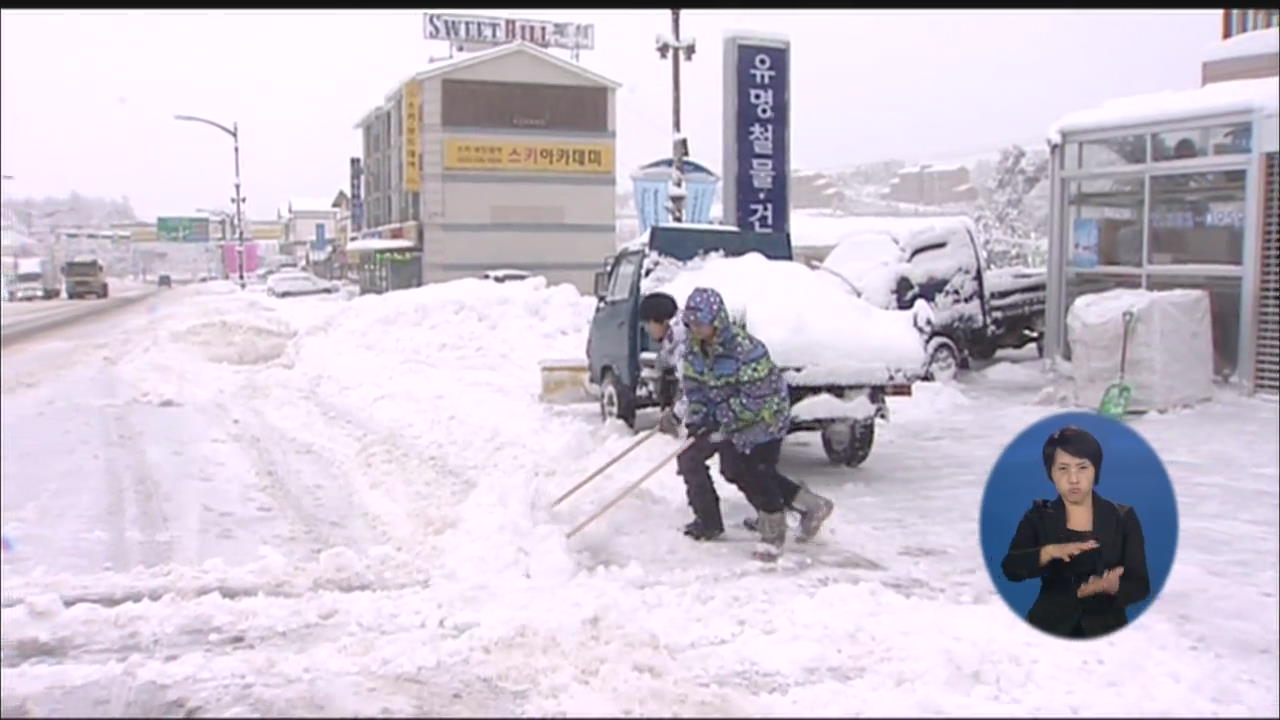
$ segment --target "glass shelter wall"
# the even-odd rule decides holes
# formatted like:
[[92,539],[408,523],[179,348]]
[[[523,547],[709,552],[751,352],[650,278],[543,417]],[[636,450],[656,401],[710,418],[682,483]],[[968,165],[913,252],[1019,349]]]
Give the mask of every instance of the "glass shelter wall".
[[1059,216],[1064,273],[1062,278],[1063,316],[1050,320],[1059,324],[1063,355],[1071,357],[1065,333],[1065,312],[1080,295],[1117,288],[1204,289],[1210,296],[1216,373],[1225,378],[1235,372],[1239,358],[1242,284],[1246,243],[1248,170],[1252,161],[1251,121],[1234,121],[1154,127],[1149,132],[1117,131],[1114,136],[1069,141],[1061,148],[1059,197],[1063,211]]

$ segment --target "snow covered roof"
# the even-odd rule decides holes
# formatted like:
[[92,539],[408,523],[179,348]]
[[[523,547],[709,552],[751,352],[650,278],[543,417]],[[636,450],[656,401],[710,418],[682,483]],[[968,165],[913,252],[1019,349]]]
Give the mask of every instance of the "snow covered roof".
[[789,44],[790,40],[789,36],[783,33],[770,32],[766,31],[742,29],[734,29],[730,28],[723,31],[723,38],[757,39],[775,42]]
[[547,50],[523,41],[519,41],[454,58],[433,63],[425,70],[414,74],[400,83],[385,96],[383,105],[369,111],[354,125],[354,129],[360,129],[374,113],[380,111],[401,92],[404,85],[412,81],[420,81],[471,66],[516,53],[523,53],[544,60],[611,89],[621,88],[621,84],[600,74],[596,73],[577,63],[565,59]]
[[971,226],[973,221],[962,215],[858,216],[840,215],[829,211],[815,210],[802,210],[791,213],[790,222],[790,233],[793,247],[807,247],[814,248],[833,247],[850,238],[871,233],[882,233],[891,235],[906,248],[914,247],[911,239],[930,235],[933,230],[953,225]]
[[1214,43],[1206,47],[1202,54],[1202,62],[1212,62],[1237,58],[1271,54],[1280,54],[1280,28],[1273,27],[1239,34],[1225,40]]
[[8,228],[2,228],[0,231],[0,245],[9,248],[14,248],[27,246],[37,244],[36,241],[16,229]]
[[[681,167],[682,173],[687,175],[702,174],[715,178],[719,176],[705,164],[690,158],[684,158]],[[633,174],[633,178],[649,174],[656,170],[669,170],[673,165],[673,160],[670,156],[653,161],[642,166]]]
[[1048,138],[1052,144],[1061,143],[1063,134],[1100,130],[1176,120],[1240,113],[1260,112],[1274,115],[1280,107],[1280,85],[1275,77],[1220,82],[1189,90],[1154,93],[1109,100],[1099,107],[1076,111],[1062,118],[1049,128]]
[[288,206],[288,210],[293,213],[304,212],[333,212],[333,206],[332,201],[316,198],[290,198]]
[[936,165],[927,163],[923,163],[917,166],[906,167],[896,172],[899,175],[922,172],[952,172],[964,169],[964,166],[952,164],[946,165]]

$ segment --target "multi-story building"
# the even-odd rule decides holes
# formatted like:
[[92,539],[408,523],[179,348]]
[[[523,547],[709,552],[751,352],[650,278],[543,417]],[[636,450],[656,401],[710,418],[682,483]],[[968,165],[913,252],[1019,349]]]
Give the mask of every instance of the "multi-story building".
[[363,202],[361,239],[399,239],[421,253],[422,277],[427,282],[472,276],[495,267],[518,268],[590,291],[594,272],[615,248],[615,82],[531,44],[514,43],[434,65],[408,79],[356,125],[363,134]]
[[1266,9],[1224,9],[1222,39],[1227,39],[1237,35],[1267,28],[1275,28],[1280,26],[1280,9],[1268,8]]
[[975,201],[978,196],[977,189],[972,185],[968,168],[958,165],[936,166],[929,164],[924,164],[901,169],[891,181],[885,197],[900,202],[927,205],[938,205]]
[[1280,29],[1273,25],[1242,33],[1233,33],[1224,41],[1208,49],[1202,56],[1202,86],[1218,82],[1274,77],[1280,70]]
[[333,202],[320,199],[308,199],[296,198],[290,200],[285,208],[280,209],[284,227],[282,253],[305,257],[309,249],[316,249],[334,242],[337,235],[338,211]]

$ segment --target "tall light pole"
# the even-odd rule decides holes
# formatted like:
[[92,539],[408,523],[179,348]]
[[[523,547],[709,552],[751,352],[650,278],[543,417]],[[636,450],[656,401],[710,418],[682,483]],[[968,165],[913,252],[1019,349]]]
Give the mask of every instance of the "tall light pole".
[[235,194],[234,201],[235,205],[237,236],[237,260],[239,285],[242,290],[246,288],[245,271],[245,250],[244,243],[241,187],[238,138],[238,124],[234,122],[231,128],[211,120],[194,116],[182,115],[174,115],[175,120],[198,122],[212,126],[231,136],[233,140],[233,145],[235,165]]
[[683,163],[688,151],[687,141],[683,138],[681,130],[681,89],[680,66],[681,60],[691,61],[696,48],[695,39],[682,40],[680,36],[680,9],[674,7],[671,11],[672,17],[672,36],[668,38],[659,35],[656,41],[656,48],[661,59],[666,59],[670,54],[672,66],[673,173],[670,193],[672,222],[679,223],[684,221],[684,203],[686,196],[682,171]]

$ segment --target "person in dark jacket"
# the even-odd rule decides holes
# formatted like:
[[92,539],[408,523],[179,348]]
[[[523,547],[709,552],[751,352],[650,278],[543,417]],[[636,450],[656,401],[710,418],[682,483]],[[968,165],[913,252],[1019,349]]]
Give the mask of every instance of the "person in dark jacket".
[[[712,449],[719,452],[722,473],[735,482],[757,512],[761,541],[754,554],[764,561],[778,558],[786,539],[785,509],[790,505],[802,513],[798,541],[810,541],[834,509],[833,503],[793,482],[777,470],[781,446],[790,424],[790,404],[787,384],[764,344],[731,318],[721,295],[711,288],[695,288],[687,300],[681,317],[689,330],[681,360],[681,386],[686,402],[684,424],[696,442],[677,459],[681,474],[710,487],[706,463]],[[704,511],[718,521],[720,506],[716,497],[713,510],[709,507]]]
[[1039,577],[1041,589],[1027,616],[1028,623],[1047,633],[1072,638],[1095,638],[1112,632],[1128,624],[1125,608],[1148,597],[1150,590],[1143,532],[1134,508],[1107,500],[1095,491],[1101,479],[1103,451],[1095,436],[1080,428],[1065,427],[1052,434],[1045,442],[1042,453],[1045,470],[1059,494],[1055,500],[1036,500],[1021,520],[1001,565],[1004,576],[1014,583]]

